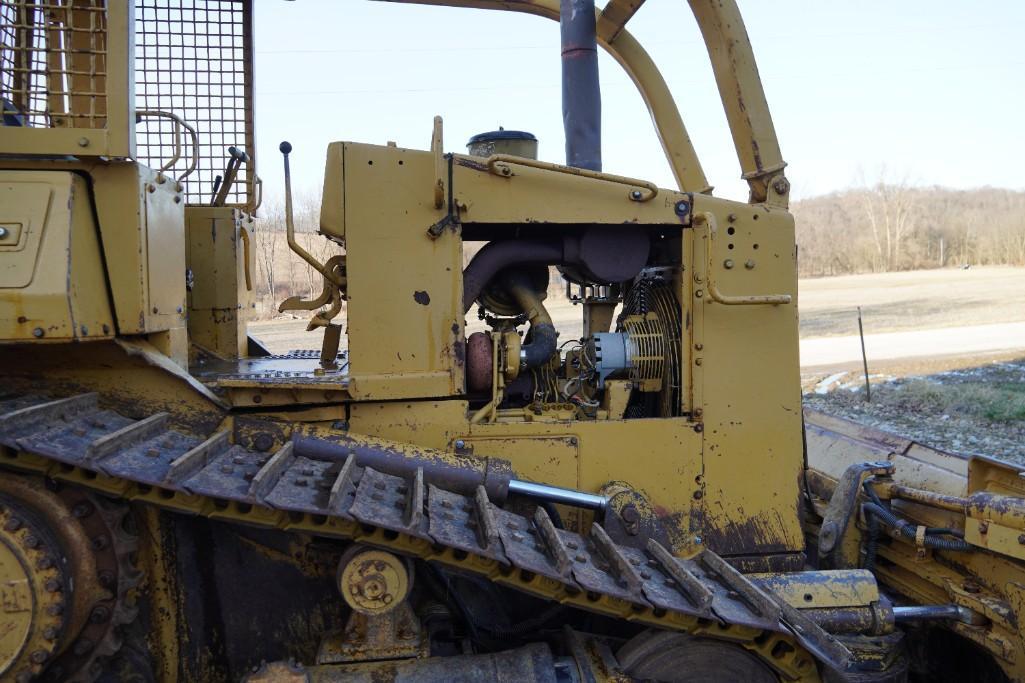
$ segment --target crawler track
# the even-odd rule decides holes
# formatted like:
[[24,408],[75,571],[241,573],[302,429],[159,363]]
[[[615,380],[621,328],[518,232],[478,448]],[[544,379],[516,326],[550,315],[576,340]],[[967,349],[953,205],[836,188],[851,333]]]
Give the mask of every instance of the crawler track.
[[556,527],[541,508],[530,518],[494,506],[481,486],[472,497],[424,484],[422,470],[408,480],[356,465],[354,457],[339,463],[294,456],[290,443],[275,453],[262,453],[231,444],[226,431],[202,440],[172,428],[173,417],[163,412],[138,421],[102,408],[95,393],[52,401],[34,397],[0,399],[0,468],[38,474],[85,487],[120,499],[143,502],[174,511],[236,522],[363,542],[480,575],[520,591],[589,611],[662,629],[733,641],[755,652],[786,680],[819,680],[815,659],[828,668],[844,672],[851,657],[846,648],[812,621],[708,550],[691,559],[680,559],[652,540],[644,551],[614,543],[600,525],[594,524],[588,537]]

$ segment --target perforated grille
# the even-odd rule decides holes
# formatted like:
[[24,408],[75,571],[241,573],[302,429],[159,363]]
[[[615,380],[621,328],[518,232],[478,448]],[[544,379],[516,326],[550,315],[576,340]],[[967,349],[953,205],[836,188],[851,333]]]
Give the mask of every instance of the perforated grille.
[[[135,72],[137,109],[171,112],[196,129],[199,137],[198,168],[185,182],[186,202],[194,204],[209,204],[213,196],[215,178],[223,173],[228,160],[227,148],[233,146],[243,149],[252,157],[254,150],[252,107],[251,11],[248,3],[241,0],[135,0],[136,50]],[[175,123],[166,119],[142,117],[137,126],[137,153],[139,160],[157,169],[175,155]],[[226,200],[227,204],[246,205],[252,195],[255,167],[253,161],[241,167]],[[176,177],[185,170],[190,160],[188,148],[172,169]]]
[[67,1],[0,0],[0,96],[3,100],[4,124],[37,127],[105,128],[106,123],[106,10],[103,0]]

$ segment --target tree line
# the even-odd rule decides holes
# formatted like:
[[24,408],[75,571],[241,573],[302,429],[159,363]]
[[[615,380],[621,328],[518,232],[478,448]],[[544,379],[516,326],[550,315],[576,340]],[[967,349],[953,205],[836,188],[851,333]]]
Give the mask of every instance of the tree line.
[[938,187],[913,187],[903,184],[878,183],[874,186],[852,189],[795,202],[793,208],[796,222],[800,276],[817,276],[980,265],[1008,265],[1025,266],[1025,192],[991,188],[956,190]]
[[[873,186],[851,189],[794,202],[800,275],[806,277],[978,265],[1025,265],[1025,191],[988,188],[961,191],[937,187],[920,188],[898,183],[879,183]],[[275,316],[277,304],[291,295],[310,298],[320,293],[323,277],[287,248],[283,205],[273,204],[262,209],[255,236],[257,313],[261,317]],[[319,222],[320,197],[314,193],[298,194],[293,207],[298,241],[322,262],[342,248],[316,233]]]

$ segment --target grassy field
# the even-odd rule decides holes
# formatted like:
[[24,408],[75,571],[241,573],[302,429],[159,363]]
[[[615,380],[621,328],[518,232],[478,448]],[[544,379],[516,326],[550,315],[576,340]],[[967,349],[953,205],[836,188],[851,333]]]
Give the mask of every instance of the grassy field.
[[[965,270],[951,269],[804,279],[799,282],[800,327],[802,339],[857,334],[856,308],[861,305],[866,334],[1025,321],[1025,268],[984,267]],[[252,332],[277,353],[296,348],[319,348],[321,332],[305,333],[306,320],[289,318],[257,322],[251,325]],[[581,334],[580,309],[560,297],[552,296],[547,305],[564,339]],[[471,331],[484,328],[471,313],[468,326]]]
[[951,269],[846,276],[800,280],[799,297],[802,338],[857,334],[856,308],[861,305],[866,334],[874,333],[1023,321],[1025,317],[1025,268],[1001,267],[979,267],[965,270]]

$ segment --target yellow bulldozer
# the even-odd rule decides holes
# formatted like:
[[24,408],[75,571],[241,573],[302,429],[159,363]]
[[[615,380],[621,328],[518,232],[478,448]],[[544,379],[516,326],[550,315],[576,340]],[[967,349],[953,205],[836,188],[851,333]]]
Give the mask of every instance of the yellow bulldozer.
[[[338,252],[321,259],[297,240],[291,218],[290,155],[323,153],[280,144],[284,169],[288,244],[323,280],[320,296],[281,301],[281,309],[309,314],[313,349],[272,355],[249,331],[262,186],[255,151],[253,0],[0,0],[0,675],[2,681],[539,681],[785,682],[1025,681],[1025,478],[1002,461],[960,457],[802,409],[798,356],[797,253],[784,163],[736,1],[691,0],[750,194],[746,204],[714,196],[661,72],[625,27],[644,0],[419,0],[426,4],[518,12],[560,22],[566,164],[539,159],[533,135],[504,129],[476,135],[464,154],[445,147],[440,117],[424,150],[340,141],[327,146],[319,232]],[[602,169],[598,47],[629,73],[650,113],[677,184],[671,189]],[[581,336],[559,330],[544,304],[555,272],[579,307]]]

